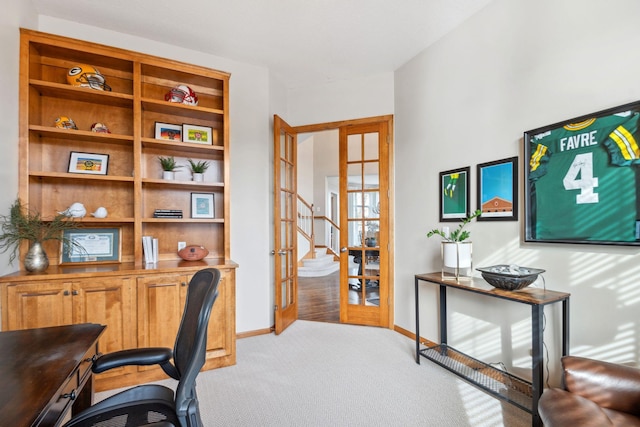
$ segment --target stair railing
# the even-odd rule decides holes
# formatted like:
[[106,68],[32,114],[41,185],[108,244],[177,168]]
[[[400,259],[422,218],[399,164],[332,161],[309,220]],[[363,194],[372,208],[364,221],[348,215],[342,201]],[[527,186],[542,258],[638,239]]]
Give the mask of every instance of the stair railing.
[[303,258],[309,259],[310,258],[314,259],[316,257],[315,250],[314,220],[313,205],[309,203],[299,195],[297,197],[297,229],[300,235],[304,237],[309,243],[310,251]]

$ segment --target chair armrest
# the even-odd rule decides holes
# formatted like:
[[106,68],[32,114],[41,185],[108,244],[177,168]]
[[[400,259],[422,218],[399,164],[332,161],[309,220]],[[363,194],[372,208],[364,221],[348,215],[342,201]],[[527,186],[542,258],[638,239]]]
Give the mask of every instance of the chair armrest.
[[103,355],[97,358],[94,363],[92,369],[93,373],[101,373],[110,369],[124,366],[137,365],[163,365],[170,361],[173,353],[171,349],[167,348],[141,348],[139,349],[133,349],[118,351]]
[[602,407],[631,414],[640,415],[640,369],[618,364],[573,356],[564,356],[562,360],[564,375],[564,385],[567,390],[590,400]]
[[545,427],[566,427],[570,426],[589,427],[605,427],[614,425],[599,406],[594,402],[583,397],[567,391],[555,388],[545,390],[539,400],[538,411]]

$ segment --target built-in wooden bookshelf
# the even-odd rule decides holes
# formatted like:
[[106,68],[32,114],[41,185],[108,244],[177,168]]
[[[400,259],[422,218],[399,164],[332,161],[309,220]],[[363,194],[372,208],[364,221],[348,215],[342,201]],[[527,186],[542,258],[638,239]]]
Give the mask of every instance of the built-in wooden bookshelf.
[[[218,267],[223,273],[220,296],[215,304],[210,326],[207,368],[235,364],[235,263],[230,260],[229,189],[229,73],[98,44],[22,29],[20,67],[19,198],[31,209],[51,217],[76,202],[83,203],[89,213],[103,206],[109,211],[106,219],[87,216],[77,219],[80,227],[117,229],[121,236],[116,263],[62,262],[60,243],[48,241],[44,246],[52,264],[46,272],[34,274],[22,271],[0,278],[3,330],[88,322],[106,324],[107,328],[100,341],[100,352],[146,346],[172,346],[180,319],[187,284],[192,274],[206,266]],[[211,128],[211,144],[156,139],[156,123],[185,124]],[[157,370],[127,368],[120,371],[98,375],[96,384],[98,389],[116,387],[161,377]],[[111,91],[75,86],[67,82],[68,69],[83,64],[95,67],[104,77]],[[69,165],[71,152],[108,155],[107,174],[72,173]],[[192,193],[213,194],[213,214],[211,218],[191,218]],[[165,94],[178,85],[187,85],[197,93],[197,106],[165,101]],[[187,262],[177,257],[178,243],[203,245],[210,254],[203,261]],[[183,167],[173,181],[163,180],[159,156],[173,156]],[[147,234],[158,239],[158,263],[145,264],[142,239]],[[203,182],[191,181],[186,159],[210,162]],[[183,210],[183,218],[154,218],[155,209]],[[79,129],[55,128],[56,117],[69,116]],[[105,123],[111,133],[91,132],[92,123]],[[20,247],[21,260],[28,248],[26,243]]]

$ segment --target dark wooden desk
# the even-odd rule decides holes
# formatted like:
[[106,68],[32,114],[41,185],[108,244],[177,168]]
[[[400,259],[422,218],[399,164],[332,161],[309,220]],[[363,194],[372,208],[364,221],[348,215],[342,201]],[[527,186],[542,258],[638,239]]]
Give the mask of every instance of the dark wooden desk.
[[[476,385],[497,398],[504,400],[532,414],[532,427],[541,427],[542,423],[538,413],[538,402],[543,390],[543,311],[546,304],[562,303],[562,355],[569,355],[569,302],[570,294],[561,292],[530,287],[517,291],[508,291],[495,288],[481,278],[466,278],[458,283],[454,280],[443,280],[441,272],[415,275],[416,345],[416,363],[420,363],[421,355]],[[532,344],[532,381],[529,382],[482,362],[454,349],[447,344],[447,291],[449,287],[490,297],[502,299],[531,306]],[[440,330],[440,345],[421,349],[419,326],[419,281],[431,283],[439,286]]]
[[93,357],[98,351],[98,339],[106,327],[95,324],[78,324],[74,325],[0,332],[0,380],[2,384],[0,391],[0,424],[13,427],[32,426],[57,426],[72,407],[74,413],[91,405],[93,398],[92,371]]

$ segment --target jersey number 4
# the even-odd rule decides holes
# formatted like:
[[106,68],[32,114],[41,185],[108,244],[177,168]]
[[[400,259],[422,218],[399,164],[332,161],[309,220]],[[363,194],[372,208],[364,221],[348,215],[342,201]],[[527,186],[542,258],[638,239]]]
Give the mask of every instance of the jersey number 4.
[[594,188],[598,187],[598,178],[593,176],[593,160],[592,153],[585,153],[576,155],[563,180],[563,185],[566,190],[580,190],[580,192],[576,197],[576,204],[599,203],[598,193],[594,193]]

